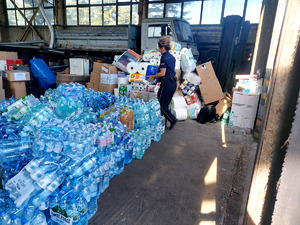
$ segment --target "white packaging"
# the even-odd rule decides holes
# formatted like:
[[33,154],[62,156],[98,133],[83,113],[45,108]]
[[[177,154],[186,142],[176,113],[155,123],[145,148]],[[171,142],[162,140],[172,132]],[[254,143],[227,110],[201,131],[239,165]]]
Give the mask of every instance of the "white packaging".
[[257,110],[257,107],[249,106],[244,106],[243,118],[251,119],[255,119]]
[[255,119],[253,118],[254,119],[243,118],[241,122],[240,127],[245,128],[250,128],[252,129],[254,125]]
[[233,96],[232,103],[235,104],[245,104],[247,93],[239,91],[235,91],[233,92]]
[[127,76],[125,77],[118,77],[117,80],[118,87],[119,89],[122,84],[126,86],[129,84],[129,80]]
[[175,108],[174,110],[173,108],[174,116],[179,120],[186,120],[188,117],[188,113],[187,109],[183,108]]
[[148,65],[152,65],[150,63],[142,62],[144,63],[139,63],[137,72],[140,74],[141,74],[145,75],[147,70]]
[[69,59],[70,63],[70,74],[81,75],[89,75],[89,61],[88,59],[78,58],[71,58]]
[[119,97],[119,88],[114,88],[114,95],[117,97]]
[[231,107],[231,112],[234,112],[234,115],[237,116],[243,116],[245,108],[245,106],[240,104],[235,104],[233,103]]
[[256,107],[258,106],[259,96],[259,94],[247,94],[245,100],[245,105]]
[[133,74],[138,72],[139,63],[137,62],[131,62],[127,64],[127,70],[129,74]]
[[235,115],[233,123],[233,127],[234,126],[240,127],[242,122],[243,116],[237,116]]
[[183,78],[185,80],[187,80],[191,83],[195,85],[200,85],[201,81],[201,79],[196,73],[192,72],[187,72],[189,73],[184,73]]

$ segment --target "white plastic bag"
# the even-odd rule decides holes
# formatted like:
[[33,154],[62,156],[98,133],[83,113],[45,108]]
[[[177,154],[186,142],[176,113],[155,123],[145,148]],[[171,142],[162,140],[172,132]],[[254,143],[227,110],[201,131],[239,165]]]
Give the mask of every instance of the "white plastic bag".
[[201,81],[201,79],[196,73],[192,72],[188,72],[184,74],[183,77],[184,80],[187,80],[191,83],[195,85],[200,85]]
[[191,51],[191,49],[183,48],[181,51],[181,67],[182,71],[186,73],[189,72],[193,72],[195,70],[196,66],[196,60],[195,60]]

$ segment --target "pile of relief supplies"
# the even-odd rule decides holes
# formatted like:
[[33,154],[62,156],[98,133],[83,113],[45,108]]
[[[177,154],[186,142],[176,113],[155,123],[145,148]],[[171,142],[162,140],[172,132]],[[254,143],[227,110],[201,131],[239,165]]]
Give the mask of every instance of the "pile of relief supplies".
[[141,99],[132,99],[122,96],[117,98],[109,92],[96,92],[77,83],[59,84],[57,89],[48,89],[45,94],[38,99],[31,95],[18,99],[3,100],[0,104],[0,160],[1,164],[0,205],[0,224],[15,224],[34,225],[57,224],[61,225],[72,224],[88,224],[89,219],[96,214],[98,208],[97,200],[108,187],[111,179],[121,173],[126,165],[134,159],[141,159],[152,141],[158,142],[164,132],[164,118],[160,113],[160,107],[157,99],[145,102]]

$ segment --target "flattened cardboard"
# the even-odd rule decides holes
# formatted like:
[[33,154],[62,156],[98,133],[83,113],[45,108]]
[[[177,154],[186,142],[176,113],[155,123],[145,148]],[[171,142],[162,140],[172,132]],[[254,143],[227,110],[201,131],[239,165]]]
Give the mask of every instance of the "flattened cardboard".
[[199,75],[201,79],[201,83],[205,83],[212,80],[217,79],[216,75],[215,74],[214,70],[210,61],[206,63],[204,63],[196,67],[197,74]]
[[231,107],[232,103],[232,99],[230,97],[226,96],[224,98],[220,100],[220,102],[216,105],[215,109],[216,107],[216,113],[220,115],[218,116],[222,116],[229,107]]
[[211,80],[199,85],[199,86],[204,103],[206,105],[210,103],[218,101],[224,97],[224,95],[223,93],[220,85],[218,79],[214,79],[212,80]]

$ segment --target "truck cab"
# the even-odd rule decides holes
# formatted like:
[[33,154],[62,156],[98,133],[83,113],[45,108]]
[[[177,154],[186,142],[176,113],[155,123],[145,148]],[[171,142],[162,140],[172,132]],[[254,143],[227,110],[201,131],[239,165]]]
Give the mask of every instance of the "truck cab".
[[199,52],[193,36],[191,31],[190,24],[186,21],[182,19],[174,18],[153,18],[149,19],[142,20],[141,43],[141,47],[142,53],[147,50],[156,49],[159,38],[162,36],[168,35],[172,37],[173,41],[180,43],[182,48],[189,48],[191,49],[195,59],[198,60],[199,56]]

